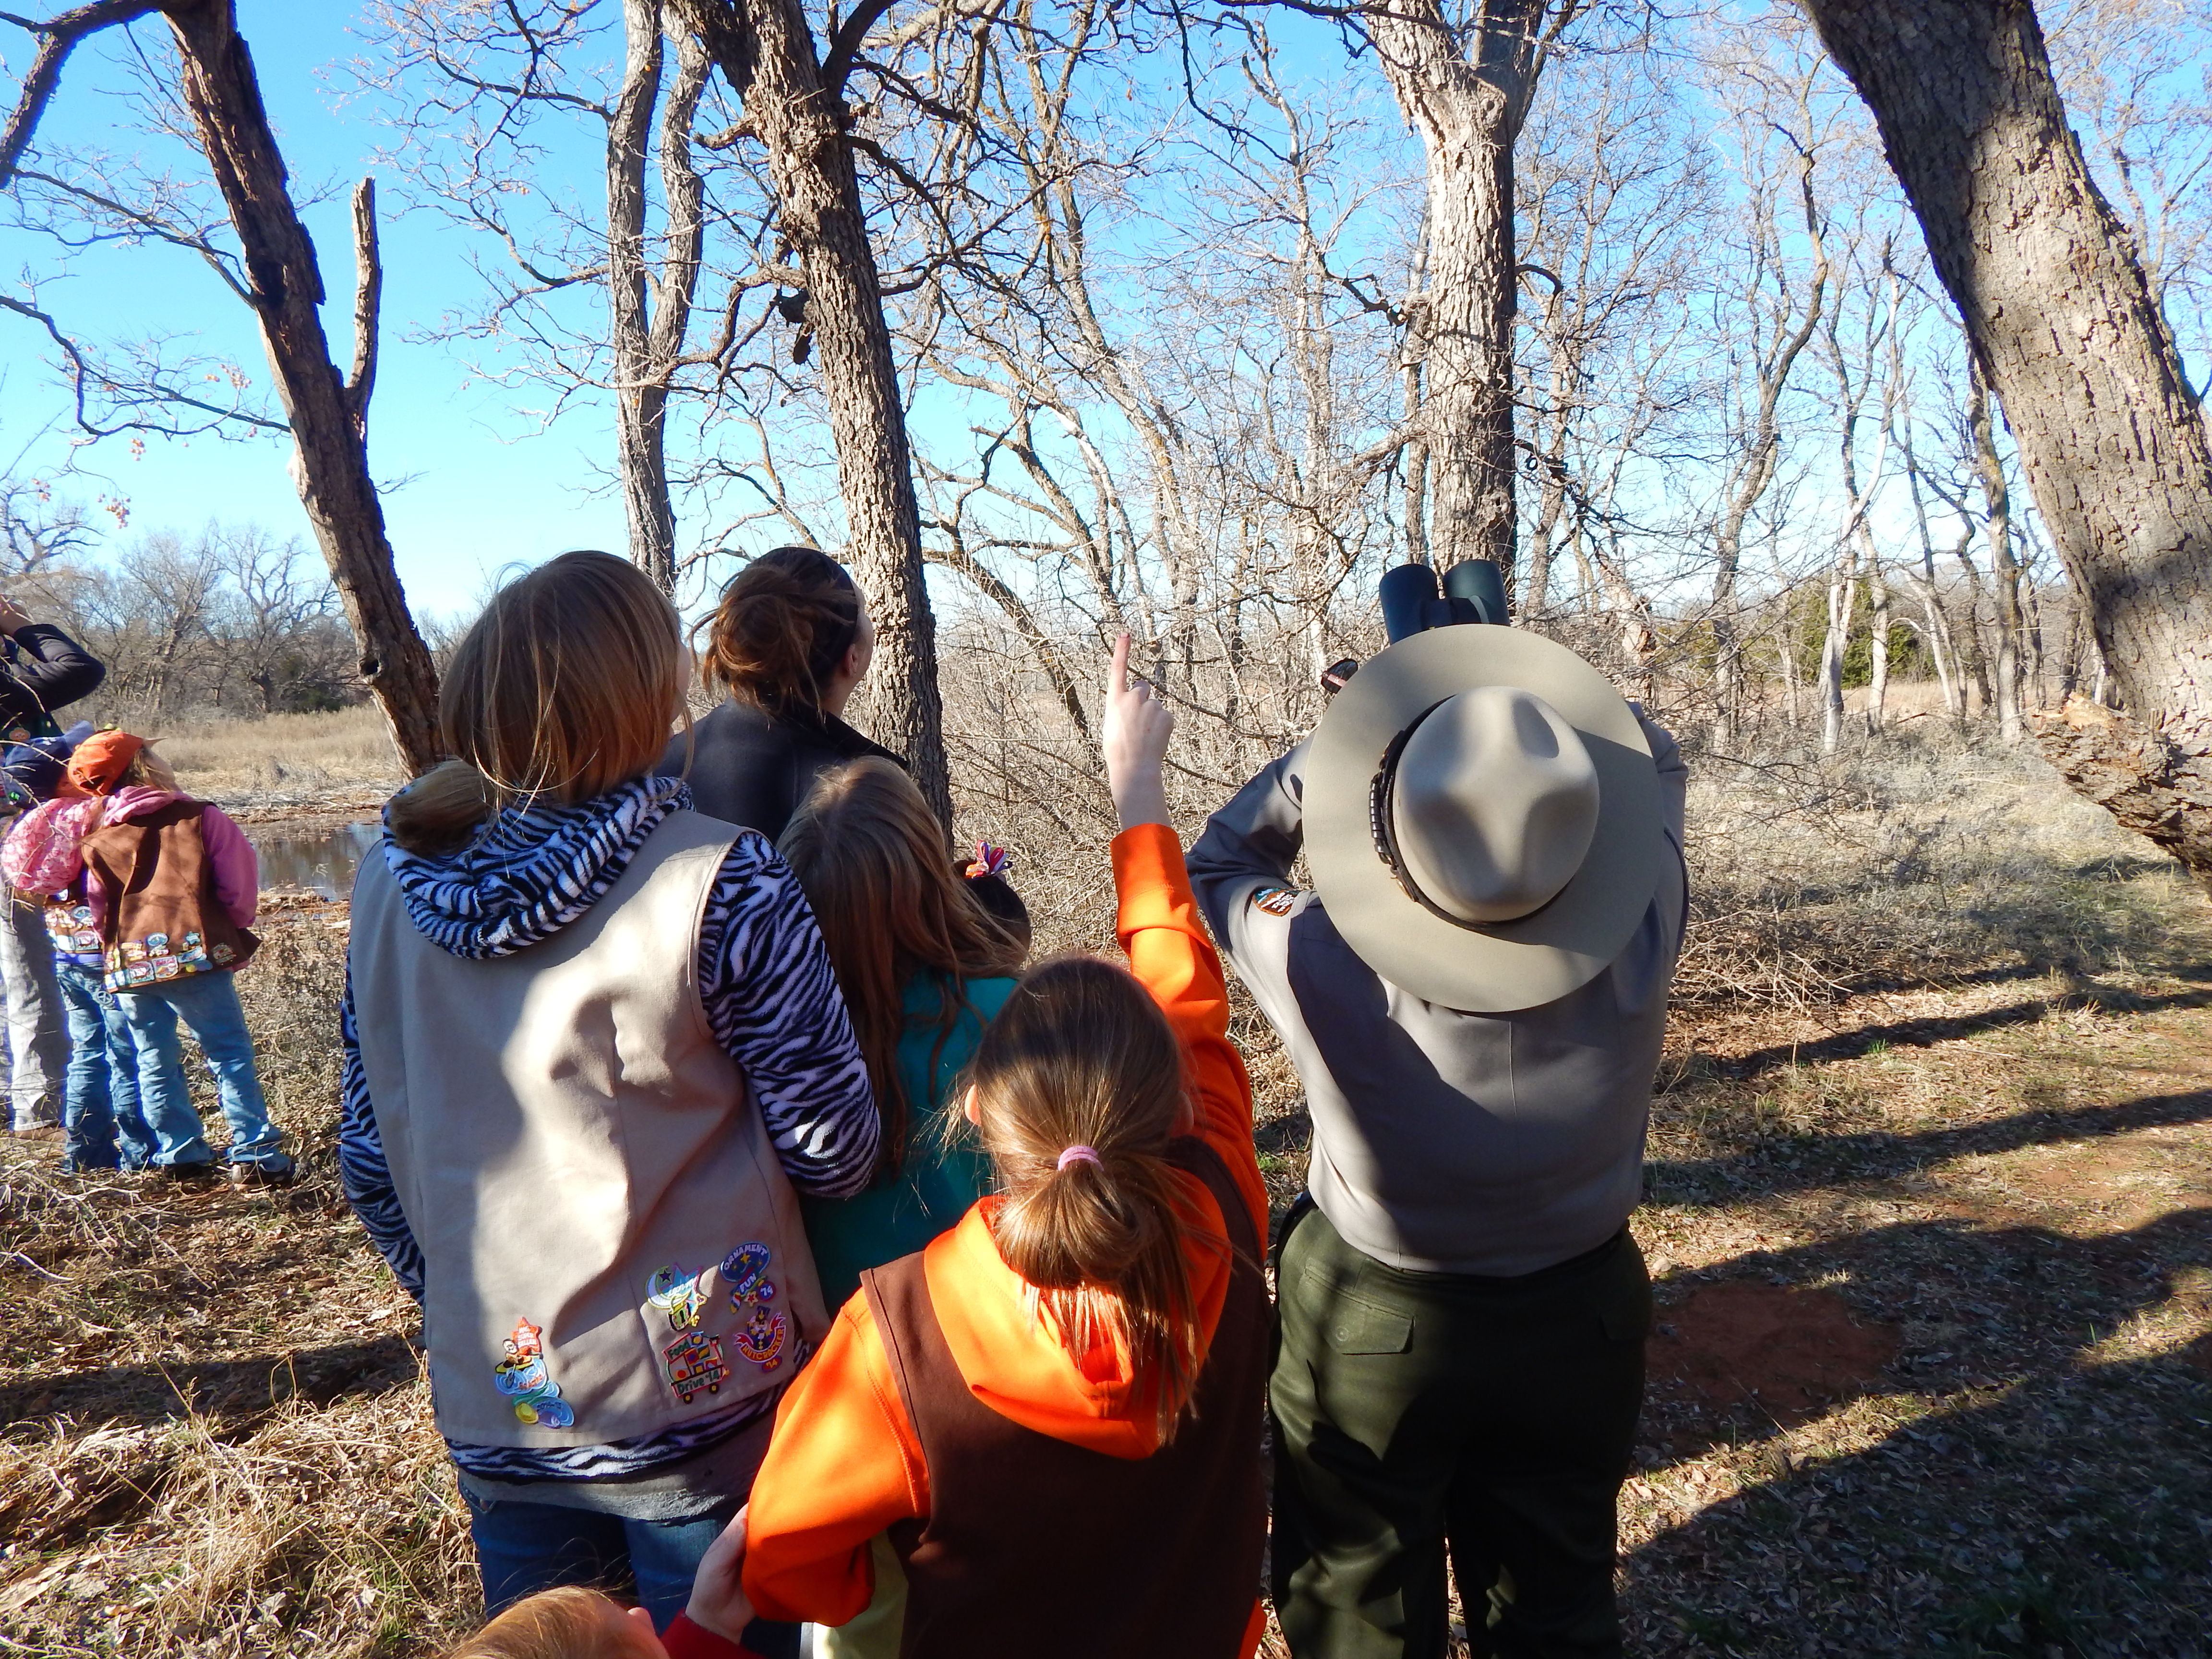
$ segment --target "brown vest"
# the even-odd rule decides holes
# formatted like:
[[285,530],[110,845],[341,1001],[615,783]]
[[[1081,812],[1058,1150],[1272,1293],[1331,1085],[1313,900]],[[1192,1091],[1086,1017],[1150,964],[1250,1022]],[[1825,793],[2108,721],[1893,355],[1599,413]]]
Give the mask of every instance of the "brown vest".
[[82,857],[100,882],[106,900],[101,940],[106,986],[125,992],[192,975],[228,970],[242,966],[258,946],[256,935],[235,924],[217,896],[202,831],[203,801],[182,798],[149,814],[100,829],[83,838]]
[[890,1530],[909,1580],[902,1659],[969,1659],[970,1655],[1050,1652],[1060,1658],[1234,1659],[1259,1590],[1267,1511],[1261,1467],[1261,1410],[1269,1362],[1269,1314],[1250,1216],[1217,1153],[1194,1137],[1170,1142],[1170,1160],[1204,1178],[1224,1216],[1235,1256],[1228,1294],[1195,1389],[1194,1407],[1171,1443],[1142,1461],[1113,1457],[1021,1426],[975,1400],[951,1356],[931,1303],[921,1253],[864,1273],[863,1284],[928,1468],[932,1514]]

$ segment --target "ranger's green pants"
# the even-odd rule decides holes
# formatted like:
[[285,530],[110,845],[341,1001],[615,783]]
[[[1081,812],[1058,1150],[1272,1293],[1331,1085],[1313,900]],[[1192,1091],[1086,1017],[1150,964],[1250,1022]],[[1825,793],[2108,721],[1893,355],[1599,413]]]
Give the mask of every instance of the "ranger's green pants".
[[1613,1595],[1616,1494],[1629,1467],[1644,1382],[1644,1346],[1651,1316],[1650,1280],[1626,1231],[1588,1255],[1522,1279],[1492,1279],[1395,1270],[1348,1246],[1325,1217],[1304,1202],[1288,1221],[1278,1268],[1281,1348],[1271,1387],[1277,1459],[1271,1568],[1278,1614],[1296,1659],[1437,1659],[1447,1651],[1446,1546],[1458,1580],[1474,1654],[1501,1659],[1581,1659],[1621,1653]]

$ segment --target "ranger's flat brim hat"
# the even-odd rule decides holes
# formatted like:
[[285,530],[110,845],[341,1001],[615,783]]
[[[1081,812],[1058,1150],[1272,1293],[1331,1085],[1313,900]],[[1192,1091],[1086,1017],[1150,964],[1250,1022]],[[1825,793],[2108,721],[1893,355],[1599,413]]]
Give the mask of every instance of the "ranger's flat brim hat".
[[[1519,629],[1473,623],[1433,628],[1401,641],[1367,662],[1334,698],[1307,749],[1303,789],[1306,850],[1316,890],[1337,932],[1383,980],[1426,1001],[1468,1012],[1507,1012],[1558,1000],[1593,979],[1622,952],[1647,912],[1669,860],[1657,773],[1637,715],[1604,676],[1565,647]],[[1386,763],[1399,737],[1444,700],[1489,684],[1518,687],[1544,700],[1573,727],[1588,750],[1600,781],[1597,825],[1582,864],[1563,888],[1539,910],[1508,921],[1472,924],[1443,916],[1407,890],[1385,849],[1380,827]]]

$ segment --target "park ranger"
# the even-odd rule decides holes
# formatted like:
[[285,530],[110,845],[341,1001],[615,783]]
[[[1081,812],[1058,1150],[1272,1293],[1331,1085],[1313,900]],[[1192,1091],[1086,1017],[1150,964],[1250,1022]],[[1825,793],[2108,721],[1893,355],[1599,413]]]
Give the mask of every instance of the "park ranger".
[[[1282,1344],[1271,1388],[1278,1453],[1272,1569],[1281,1625],[1297,1659],[1440,1658],[1447,1646],[1447,1546],[1477,1656],[1601,1656],[1621,1651],[1613,1600],[1616,1498],[1632,1452],[1651,1307],[1649,1276],[1626,1222],[1638,1200],[1648,1109],[1687,899],[1681,848],[1685,769],[1674,741],[1571,651],[1517,629],[1465,623],[1415,631],[1356,671],[1310,739],[1258,775],[1212,819],[1188,859],[1194,888],[1216,937],[1285,1043],[1306,1091],[1314,1127],[1309,1188],[1284,1223],[1277,1249]],[[1290,873],[1303,849],[1315,884],[1301,890]]]

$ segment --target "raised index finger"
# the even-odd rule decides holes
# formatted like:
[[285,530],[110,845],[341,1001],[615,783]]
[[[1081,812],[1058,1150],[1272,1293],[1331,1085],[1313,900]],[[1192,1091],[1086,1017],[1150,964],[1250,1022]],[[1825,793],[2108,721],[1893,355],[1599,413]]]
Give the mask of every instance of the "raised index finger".
[[1127,690],[1127,663],[1131,647],[1131,635],[1125,629],[1118,635],[1113,647],[1109,670],[1109,691],[1117,696]]

